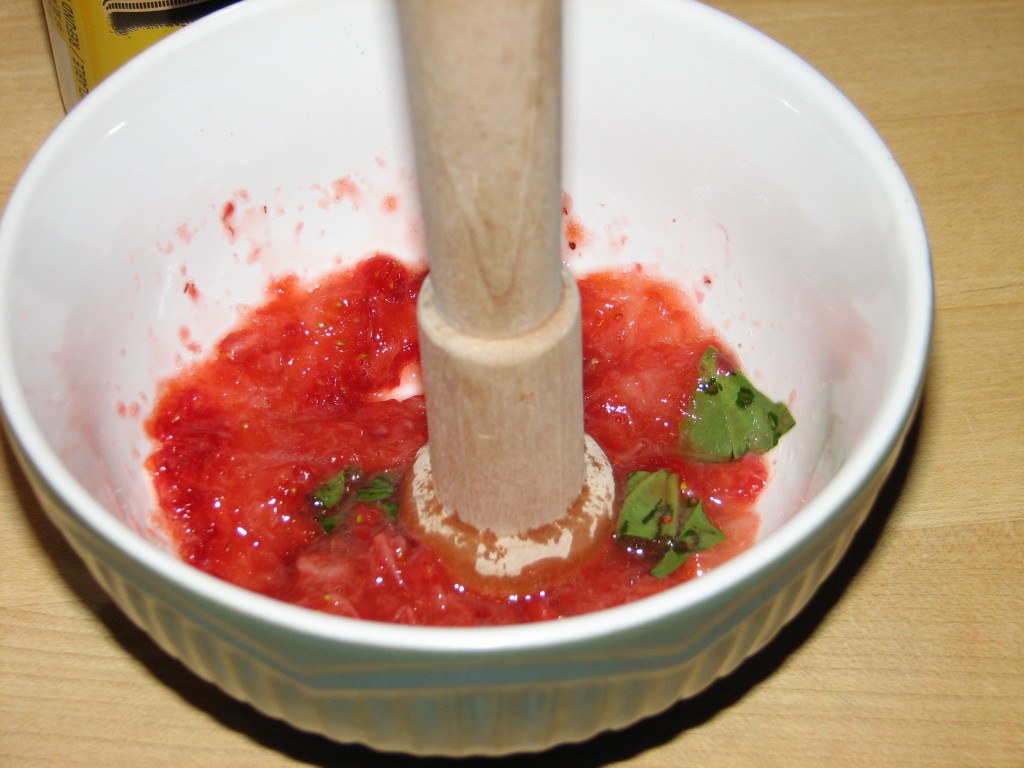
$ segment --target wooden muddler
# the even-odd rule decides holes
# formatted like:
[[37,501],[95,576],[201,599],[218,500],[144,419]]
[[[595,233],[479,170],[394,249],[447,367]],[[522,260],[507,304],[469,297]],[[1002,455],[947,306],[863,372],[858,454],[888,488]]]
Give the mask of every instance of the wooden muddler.
[[467,583],[503,590],[537,584],[579,560],[610,522],[611,497],[610,470],[600,450],[584,435],[580,309],[577,287],[561,263],[561,29],[559,0],[399,0],[398,5],[430,273],[419,299],[419,330],[430,444],[417,458],[411,486],[415,515],[407,522],[445,555],[452,568]]

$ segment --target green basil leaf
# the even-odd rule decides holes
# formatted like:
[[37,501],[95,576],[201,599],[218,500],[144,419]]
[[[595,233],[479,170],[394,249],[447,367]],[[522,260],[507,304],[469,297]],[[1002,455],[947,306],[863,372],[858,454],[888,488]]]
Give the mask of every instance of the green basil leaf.
[[712,523],[706,512],[702,501],[698,499],[692,499],[693,503],[689,507],[689,513],[680,533],[675,540],[675,547],[685,547],[686,551],[695,552],[704,551],[722,542],[725,538],[725,534]]
[[689,513],[678,534],[668,541],[668,550],[651,572],[656,577],[663,578],[669,575],[686,562],[692,554],[711,548],[725,539],[725,534],[711,522],[706,513],[701,499],[689,498],[685,507]]
[[663,579],[686,561],[693,553],[709,549],[725,539],[724,535],[709,518],[701,501],[692,497],[683,497],[678,475],[666,469],[659,469],[652,472],[631,472],[626,479],[626,491],[615,528],[620,541],[643,540],[652,542],[665,552],[649,572],[659,579]]
[[316,513],[325,533],[330,533],[344,520],[349,510],[357,503],[366,503],[376,506],[384,512],[393,523],[398,518],[398,504],[395,499],[398,489],[398,483],[395,478],[387,474],[376,475],[364,483],[364,473],[361,467],[353,465],[346,468],[314,489],[308,496],[310,504]]
[[651,569],[650,573],[657,578],[666,578],[685,563],[693,553],[688,551],[677,551],[669,548],[665,554],[655,567]]
[[701,500],[689,496],[683,497],[678,475],[663,469],[651,472],[639,471],[631,473],[627,478],[623,502],[617,522],[617,531],[620,541],[641,539],[653,542],[664,550],[664,554],[651,571],[652,575],[661,578],[668,576],[684,563],[693,553],[705,550],[724,540],[724,535],[708,518]]
[[392,522],[398,521],[398,503],[394,499],[398,489],[397,481],[390,476],[383,474],[374,477],[365,485],[358,489],[355,495],[355,501],[369,503],[377,507],[385,513]]
[[315,488],[309,495],[310,502],[315,509],[322,510],[328,510],[338,505],[350,490],[351,484],[361,478],[361,471],[359,467],[353,466],[348,466],[340,472]]
[[398,514],[399,506],[397,502],[391,501],[381,501],[376,503],[380,509],[386,513],[391,522],[396,522],[398,518]]
[[617,528],[619,536],[653,540],[659,539],[663,518],[673,516],[673,504],[678,515],[678,476],[665,470],[659,470],[654,472],[634,472],[628,475],[623,503],[618,519]]
[[397,488],[396,483],[390,478],[384,475],[377,475],[357,491],[356,496],[357,501],[368,502],[381,501],[389,498],[396,492]]
[[737,459],[749,452],[763,454],[775,447],[781,437],[796,424],[785,403],[772,401],[762,393],[740,372],[720,373],[718,369],[718,350],[713,346],[709,346],[700,360],[697,387],[690,400],[687,416],[679,425],[680,447],[686,458],[707,462],[722,462]]

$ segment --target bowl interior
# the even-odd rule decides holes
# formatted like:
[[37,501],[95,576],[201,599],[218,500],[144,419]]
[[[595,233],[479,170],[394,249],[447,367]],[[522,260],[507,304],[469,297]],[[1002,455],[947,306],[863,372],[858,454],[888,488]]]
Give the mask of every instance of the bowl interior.
[[[272,277],[294,272],[307,279],[378,250],[416,261],[423,255],[397,44],[389,3],[270,0],[231,8],[173,36],[126,66],[73,111],[39,153],[10,201],[0,238],[0,371],[6,416],[19,443],[84,515],[111,515],[164,550],[170,546],[154,522],[154,502],[143,462],[150,449],[143,427],[158,382],[198,356],[237,321],[240,309],[261,302]],[[771,456],[773,477],[760,506],[765,541],[836,478],[853,485],[871,470],[910,409],[923,363],[930,292],[926,245],[914,199],[895,163],[864,119],[834,89],[801,61],[751,30],[694,2],[572,0],[566,4],[564,186],[586,237],[564,257],[578,271],[638,263],[680,284],[736,350],[744,368],[765,392],[790,401],[798,426]]]

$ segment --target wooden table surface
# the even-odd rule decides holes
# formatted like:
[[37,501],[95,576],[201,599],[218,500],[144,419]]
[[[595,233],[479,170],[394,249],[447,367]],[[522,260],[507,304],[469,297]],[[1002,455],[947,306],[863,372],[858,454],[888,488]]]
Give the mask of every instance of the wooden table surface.
[[[1017,0],[719,0],[713,4],[757,27],[802,55],[846,92],[885,137],[919,195],[932,242],[937,302],[933,353],[922,412],[897,471],[845,560],[808,607],[767,649],[701,695],[625,731],[532,758],[535,766],[758,766],[1024,766],[1024,476],[1018,456],[1024,432],[1024,396],[1021,389],[1024,298],[1024,2]],[[114,606],[42,514],[6,444],[0,459],[0,766],[393,766],[444,763],[375,753],[298,732],[235,702],[166,656]],[[0,202],[4,202],[31,155],[63,115],[39,0],[2,0],[0,15]]]

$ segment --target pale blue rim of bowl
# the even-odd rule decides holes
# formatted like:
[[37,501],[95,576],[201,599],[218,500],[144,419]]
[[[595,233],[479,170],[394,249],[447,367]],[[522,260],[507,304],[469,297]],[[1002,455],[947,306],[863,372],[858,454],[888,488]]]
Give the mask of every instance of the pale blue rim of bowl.
[[[705,576],[659,594],[626,605],[554,622],[494,627],[415,627],[348,619],[297,607],[240,588],[201,572],[144,540],[99,505],[63,466],[33,420],[13,367],[12,332],[4,316],[0,315],[0,402],[12,439],[63,506],[74,513],[83,524],[138,565],[229,612],[315,638],[349,644],[428,653],[472,652],[540,649],[589,641],[612,633],[629,632],[660,619],[715,600],[716,596],[756,580],[757,573],[773,568],[835,520],[879,472],[885,471],[895,448],[901,444],[920,400],[929,354],[934,306],[929,246],[921,213],[907,179],[885,144],[866,118],[834,85],[793,52],[735,18],[691,0],[647,0],[663,13],[691,13],[724,37],[740,38],[747,58],[768,60],[791,74],[819,104],[826,104],[840,117],[889,194],[904,245],[910,287],[906,349],[891,387],[867,428],[865,437],[825,487],[772,535]],[[119,84],[145,78],[147,71],[175,58],[200,38],[224,34],[250,17],[279,13],[295,0],[251,0],[218,11],[152,46],[111,76],[70,112],[39,149],[12,192],[0,225],[0,286],[8,284],[7,275],[18,233],[17,227],[48,167],[60,158],[69,139],[116,98]]]

